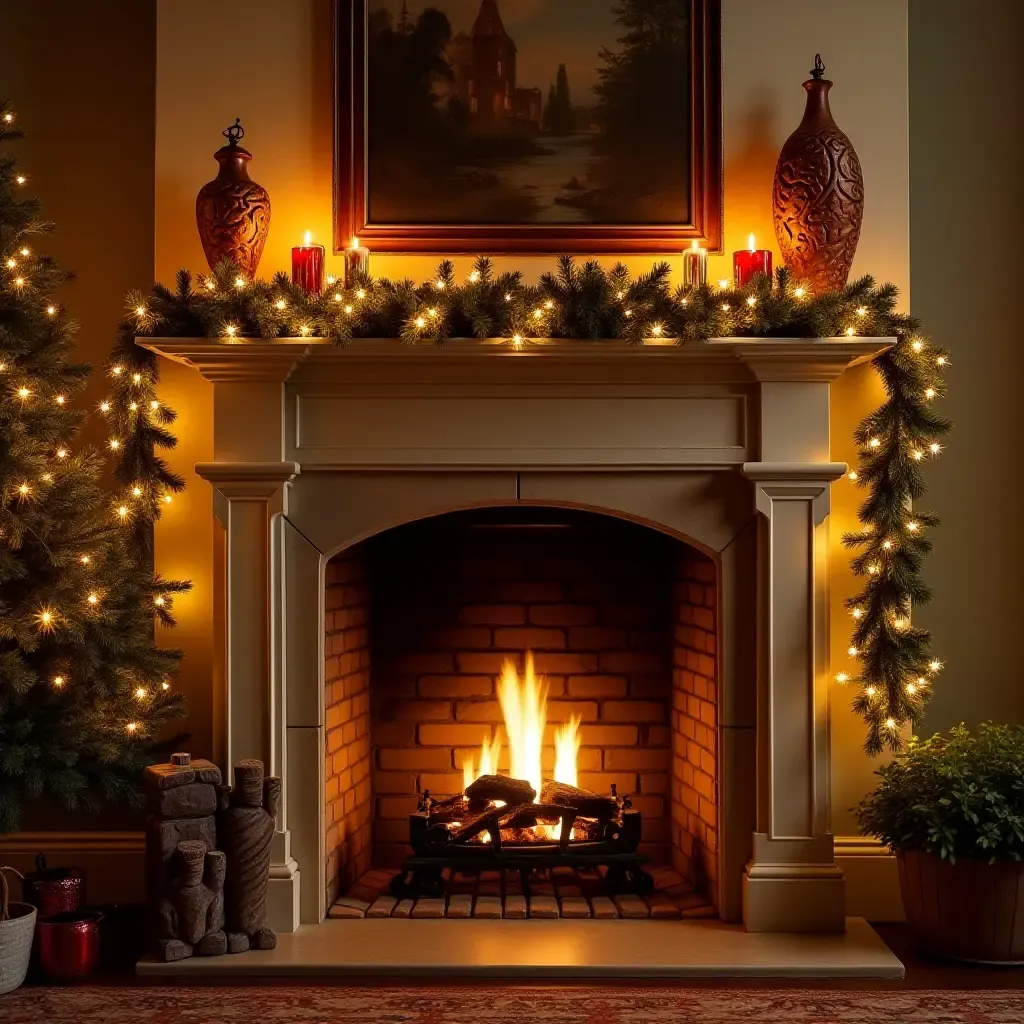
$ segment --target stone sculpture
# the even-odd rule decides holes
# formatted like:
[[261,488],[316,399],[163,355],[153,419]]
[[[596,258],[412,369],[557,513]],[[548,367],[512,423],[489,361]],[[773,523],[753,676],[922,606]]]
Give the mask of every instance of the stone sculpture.
[[224,885],[226,861],[224,853],[209,850],[203,840],[185,840],[178,843],[175,855],[171,861],[171,877],[160,903],[159,914],[160,935],[154,948],[163,961],[176,961],[192,956],[215,956],[224,954],[228,948],[224,929]]
[[235,787],[219,786],[218,791],[219,807],[217,825],[220,847],[226,855],[225,910],[228,952],[240,952],[250,948],[267,949],[276,947],[276,933],[265,923],[271,849],[281,791],[281,779],[273,777],[264,778],[264,766],[260,760],[242,760],[234,766]]

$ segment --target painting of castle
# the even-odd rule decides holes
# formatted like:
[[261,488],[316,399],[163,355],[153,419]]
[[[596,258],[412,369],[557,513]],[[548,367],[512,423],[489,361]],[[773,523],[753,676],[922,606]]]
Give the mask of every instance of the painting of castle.
[[367,223],[456,225],[460,224],[561,225],[686,223],[690,215],[690,29],[692,0],[369,0],[366,31]]

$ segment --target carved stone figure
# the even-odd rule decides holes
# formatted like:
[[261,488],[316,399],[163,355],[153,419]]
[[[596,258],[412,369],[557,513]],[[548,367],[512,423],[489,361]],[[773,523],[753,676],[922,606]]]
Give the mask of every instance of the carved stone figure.
[[165,961],[176,961],[192,956],[215,956],[224,954],[227,949],[227,939],[224,930],[224,886],[226,862],[223,852],[209,850],[202,840],[185,840],[177,844],[175,856],[171,860],[171,878],[159,905],[160,936],[156,944],[156,952]]
[[817,54],[812,78],[802,83],[808,97],[802,122],[783,146],[776,169],[773,192],[773,212],[776,236],[785,263],[797,279],[809,283],[815,292],[838,289],[846,284],[859,240],[864,206],[863,176],[858,157],[850,140],[833,121],[827,96],[833,83],[823,78],[825,67]]
[[250,948],[267,949],[276,947],[276,934],[266,923],[266,907],[272,842],[281,791],[281,779],[273,777],[264,778],[264,766],[260,760],[242,760],[234,766],[235,789],[223,785],[218,789],[220,806],[217,823],[219,845],[226,855],[225,908],[228,952],[240,952]]
[[220,166],[217,176],[200,190],[196,202],[197,225],[207,261],[212,271],[225,258],[236,263],[245,277],[252,279],[255,275],[269,231],[271,210],[269,195],[263,187],[250,179],[247,166],[253,155],[238,144],[245,133],[237,117],[235,124],[223,132],[230,142],[213,154]]

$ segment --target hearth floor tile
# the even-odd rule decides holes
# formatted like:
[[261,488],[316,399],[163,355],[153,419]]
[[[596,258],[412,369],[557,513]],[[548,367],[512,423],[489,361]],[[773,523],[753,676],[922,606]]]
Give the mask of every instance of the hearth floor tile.
[[477,920],[333,919],[278,936],[277,949],[161,963],[146,958],[137,965],[137,974],[154,980],[183,978],[317,976],[596,978],[776,977],[903,978],[903,966],[863,918],[849,918],[845,934],[748,933],[741,926],[712,921],[606,920]]

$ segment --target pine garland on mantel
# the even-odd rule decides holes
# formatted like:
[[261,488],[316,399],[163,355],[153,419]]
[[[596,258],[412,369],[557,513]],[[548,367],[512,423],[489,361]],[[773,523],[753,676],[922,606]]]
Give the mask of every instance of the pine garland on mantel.
[[931,654],[930,634],[911,623],[912,608],[930,599],[921,573],[936,518],[911,507],[925,492],[923,464],[940,453],[950,422],[932,412],[931,402],[944,393],[942,371],[949,358],[922,335],[916,318],[896,312],[897,288],[865,276],[839,291],[814,296],[783,268],[773,279],[758,276],[748,287],[669,288],[669,264],[656,263],[650,272],[634,278],[621,263],[608,270],[594,260],[581,264],[563,255],[555,273],[545,274],[536,285],[525,285],[519,271],[497,274],[488,258],[479,258],[465,281],[456,280],[452,261],[442,261],[434,278],[425,283],[364,278],[348,289],[331,280],[322,296],[310,298],[280,273],[270,281],[248,281],[228,262],[195,283],[188,271],[179,271],[175,290],[156,284],[148,296],[132,295],[108,368],[113,391],[102,407],[119,442],[117,478],[129,502],[142,481],[143,506],[132,520],[140,544],[147,543],[148,527],[184,483],[157,452],[174,446],[173,413],[155,397],[160,369],[156,355],[135,345],[136,336],[235,338],[326,337],[341,345],[354,337],[399,338],[409,343],[458,337],[507,337],[514,348],[532,338],[625,339],[639,346],[651,338],[698,342],[717,337],[896,337],[896,345],[873,360],[888,398],[856,428],[860,463],[848,476],[867,492],[858,512],[862,529],[843,538],[863,588],[846,602],[854,622],[847,671],[837,673],[837,680],[855,687],[853,705],[867,724],[865,748],[869,754],[901,749],[903,726],[919,723],[941,664]]

